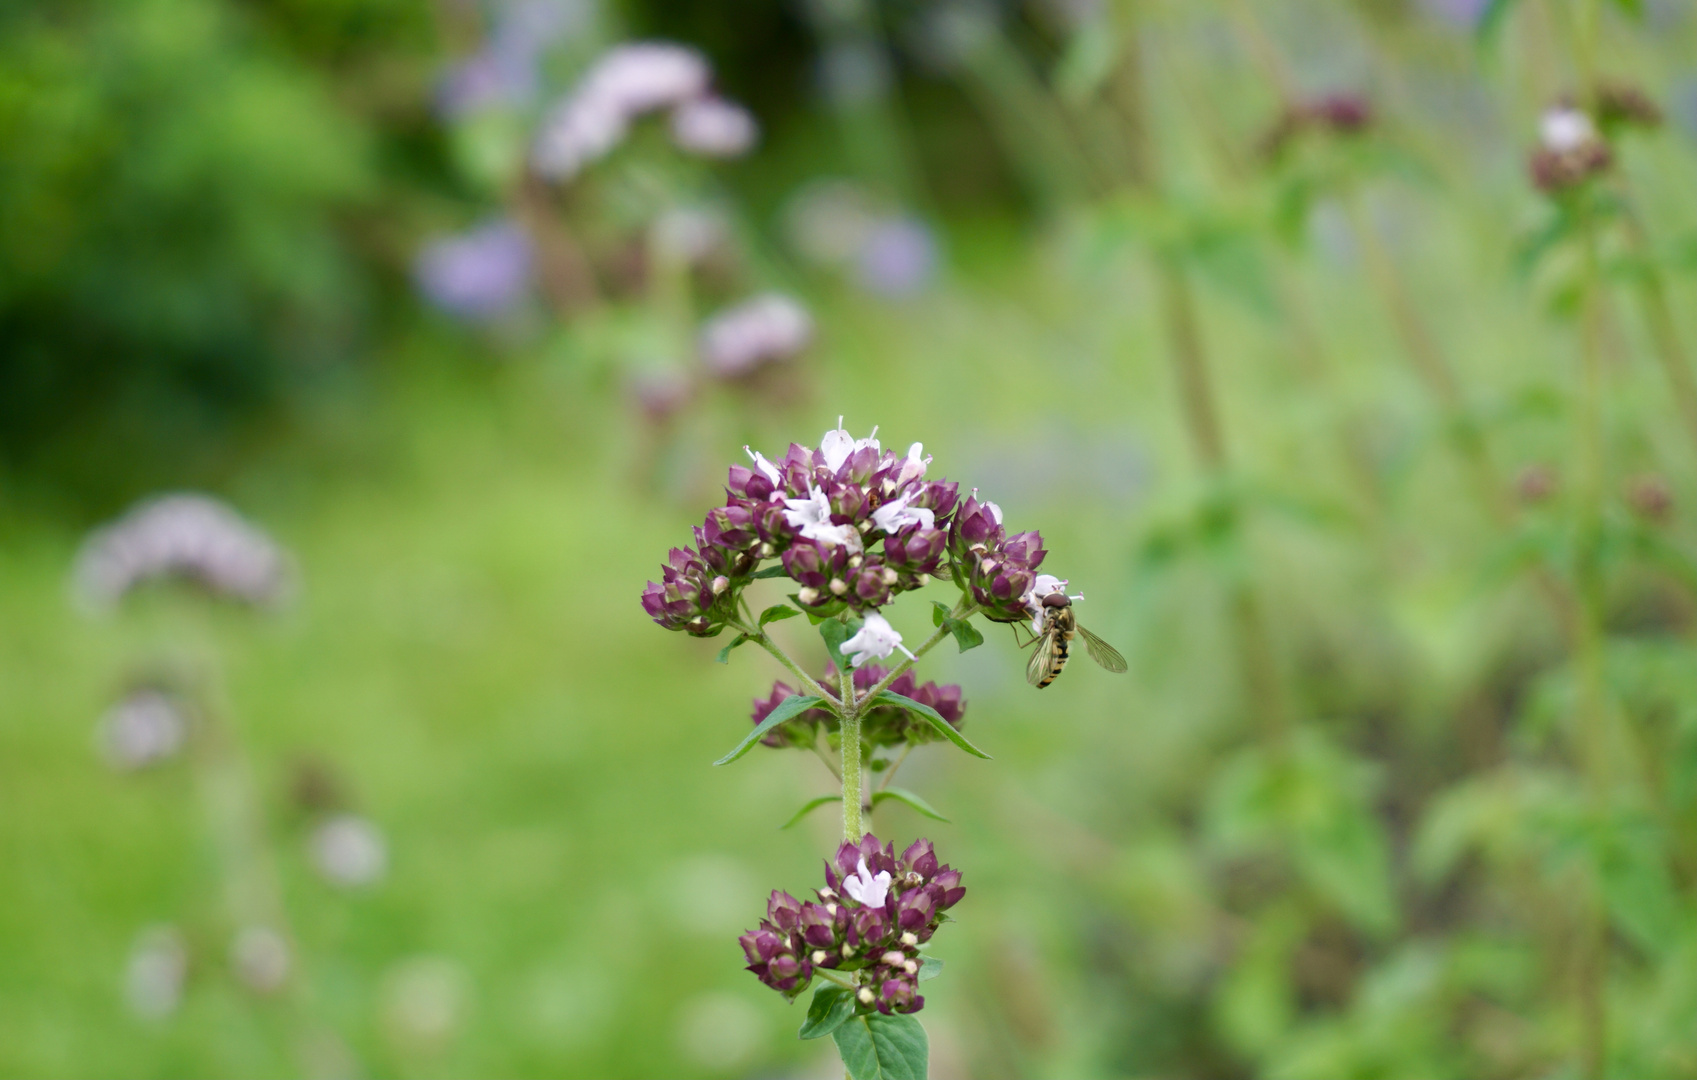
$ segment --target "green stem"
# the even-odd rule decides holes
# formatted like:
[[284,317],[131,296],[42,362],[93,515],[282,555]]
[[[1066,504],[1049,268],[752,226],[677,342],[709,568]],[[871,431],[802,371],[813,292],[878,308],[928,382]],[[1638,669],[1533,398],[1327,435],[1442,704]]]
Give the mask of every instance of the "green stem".
[[[858,699],[863,702],[869,701],[888,688],[895,680],[912,667],[914,663],[949,635],[946,625],[937,629],[926,641],[913,651],[913,655],[897,666]],[[977,611],[977,605],[964,598],[951,614],[950,619],[967,619]]]
[[858,843],[863,833],[862,822],[861,719],[857,708],[849,707],[843,711],[840,731],[843,826],[844,838],[851,843]]
[[[1584,294],[1581,318],[1581,380],[1579,405],[1578,470],[1579,536],[1576,571],[1579,615],[1575,646],[1578,671],[1579,751],[1594,814],[1606,814],[1612,777],[1608,709],[1604,687],[1605,641],[1601,555],[1602,509],[1605,487],[1604,441],[1602,428],[1603,364],[1600,331],[1602,297],[1594,228],[1588,214],[1582,223],[1584,262]],[[1591,1079],[1602,1076],[1607,1058],[1606,986],[1609,951],[1606,917],[1593,880],[1584,901],[1579,980],[1582,1074]]]
[[828,708],[835,710],[842,704],[839,699],[809,675],[762,631],[732,618],[728,624],[762,647],[796,677],[807,692],[822,699],[823,704]]

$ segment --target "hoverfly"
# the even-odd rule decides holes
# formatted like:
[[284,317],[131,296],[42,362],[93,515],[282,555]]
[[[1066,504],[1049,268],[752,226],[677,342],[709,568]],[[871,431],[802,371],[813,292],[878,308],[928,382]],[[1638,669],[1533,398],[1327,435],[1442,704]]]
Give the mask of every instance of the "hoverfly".
[[1059,590],[1042,597],[1042,633],[1035,634],[1032,641],[1024,643],[1024,647],[1036,646],[1027,666],[1026,675],[1028,682],[1040,689],[1050,685],[1061,673],[1069,658],[1069,647],[1074,635],[1083,637],[1089,658],[1111,673],[1126,673],[1128,664],[1118,651],[1077,622],[1070,598]]

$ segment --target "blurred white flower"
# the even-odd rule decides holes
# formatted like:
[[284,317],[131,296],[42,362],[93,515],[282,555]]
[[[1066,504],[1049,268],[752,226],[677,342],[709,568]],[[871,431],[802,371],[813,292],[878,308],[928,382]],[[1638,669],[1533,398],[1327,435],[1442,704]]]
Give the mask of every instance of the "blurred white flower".
[[125,771],[139,770],[172,757],[180,750],[187,733],[187,721],[178,705],[172,698],[153,688],[140,688],[128,694],[104,713],[98,728],[98,741],[102,754],[113,768]]
[[671,134],[676,145],[689,152],[712,157],[736,157],[746,153],[753,147],[758,137],[758,126],[752,114],[742,106],[717,97],[704,97],[679,104],[671,115]]
[[237,980],[253,992],[268,994],[279,990],[288,979],[292,966],[292,952],[286,939],[274,929],[263,926],[250,926],[239,930],[232,942],[229,958],[232,970]]
[[702,360],[713,374],[721,378],[735,378],[749,374],[762,364],[789,360],[806,348],[813,336],[813,320],[804,307],[791,298],[777,294],[764,294],[718,314],[703,323],[698,346]]
[[125,998],[129,1007],[137,1016],[150,1020],[163,1019],[176,1011],[180,1003],[188,971],[187,947],[182,935],[176,928],[168,925],[157,925],[143,930],[136,938],[126,965],[124,981]]
[[287,555],[263,532],[247,522],[225,504],[203,495],[179,494],[154,498],[137,506],[119,520],[90,534],[79,552],[74,571],[75,589],[94,608],[110,608],[136,585],[153,578],[171,576],[190,578],[215,593],[256,604],[274,604],[285,597],[294,578]]
[[328,819],[314,829],[309,839],[309,851],[313,864],[323,878],[332,885],[351,888],[374,884],[384,876],[388,862],[387,847],[381,832],[374,823],[358,815],[342,814]]
[[1540,119],[1540,138],[1544,148],[1560,153],[1576,150],[1597,139],[1597,132],[1589,116],[1583,112],[1570,106],[1559,106],[1547,110]]
[[379,996],[379,1009],[385,1032],[392,1042],[403,1048],[431,1050],[439,1049],[456,1035],[464,1023],[469,1003],[469,980],[461,966],[448,958],[421,955],[402,962],[385,974]]

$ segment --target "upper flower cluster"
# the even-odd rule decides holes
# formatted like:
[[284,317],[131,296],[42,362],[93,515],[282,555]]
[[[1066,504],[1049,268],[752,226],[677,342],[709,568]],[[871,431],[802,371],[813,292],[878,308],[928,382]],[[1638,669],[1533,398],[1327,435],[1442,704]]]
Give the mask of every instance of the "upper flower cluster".
[[[864,713],[861,721],[863,738],[873,746],[929,742],[939,737],[930,725],[902,707],[882,703]],[[900,674],[887,688],[892,692],[931,707],[952,726],[958,729],[966,712],[961,687],[955,684],[919,683],[912,670]],[[764,745],[776,747],[813,745],[818,727],[835,734],[840,725],[838,717],[824,709],[809,709],[761,739]],[[777,681],[768,697],[754,699],[751,719],[757,727],[781,703],[798,692],[782,681]],[[853,680],[857,692],[864,693],[885,677],[888,671],[879,665],[870,663],[854,669]],[[833,686],[836,672],[833,667],[821,681]],[[803,739],[799,734],[805,726],[816,732]]]
[[[923,586],[948,565],[950,521],[957,505],[957,484],[925,478],[930,460],[916,442],[904,456],[884,450],[874,435],[858,440],[840,427],[826,433],[816,449],[793,445],[776,463],[749,449],[752,466],[734,465],[729,469],[726,504],[713,509],[695,530],[696,548],[674,550],[659,585],[651,581],[643,595],[644,609],[662,626],[702,635],[717,633],[733,610],[734,595],[764,559],[779,558],[784,572],[799,586],[795,599],[824,616],[842,611],[873,612],[904,590]],[[881,618],[867,623],[873,638],[886,627]],[[892,649],[875,647],[860,657],[887,656]]]
[[825,867],[826,887],[815,891],[818,901],[800,901],[786,892],[773,891],[760,926],[739,938],[752,971],[762,981],[792,1000],[806,990],[817,968],[855,974],[857,1008],[863,1011],[911,1013],[921,1010],[925,1000],[916,992],[923,959],[918,951],[944,921],[944,913],[964,896],[960,872],[939,863],[929,840],[919,839],[897,857],[892,844],[880,846],[876,837],[867,833],[858,844],[844,842]]
[[1540,119],[1540,143],[1530,157],[1529,168],[1533,182],[1541,191],[1554,193],[1570,189],[1607,170],[1613,159],[1612,151],[1587,113],[1569,105],[1561,105],[1546,111]]

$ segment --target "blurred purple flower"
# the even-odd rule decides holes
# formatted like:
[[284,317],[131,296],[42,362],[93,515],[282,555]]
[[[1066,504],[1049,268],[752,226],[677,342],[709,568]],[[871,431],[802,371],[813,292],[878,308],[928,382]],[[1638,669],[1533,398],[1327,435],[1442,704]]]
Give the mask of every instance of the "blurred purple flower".
[[547,48],[562,38],[582,28],[590,12],[589,5],[579,0],[520,0],[502,6],[488,41],[480,50],[446,71],[437,89],[438,110],[451,120],[493,108],[528,106],[539,91],[539,60]]
[[710,96],[680,103],[671,116],[671,134],[676,145],[687,151],[709,157],[736,157],[747,153],[758,139],[758,126],[753,116],[741,105],[716,97]]
[[220,501],[202,495],[176,494],[146,500],[119,520],[92,533],[78,552],[73,581],[80,596],[94,608],[109,608],[140,583],[160,577],[185,577],[222,596],[264,606],[284,599],[292,584],[293,574],[288,555],[264,533]]
[[415,276],[419,289],[431,303],[453,316],[474,321],[488,320],[507,312],[526,297],[532,269],[533,245],[527,234],[513,221],[497,221],[460,235],[436,240],[422,249],[415,263]]
[[171,758],[179,751],[186,737],[189,724],[177,702],[157,689],[145,687],[132,691],[107,711],[100,722],[98,739],[103,755],[112,767],[124,771],[139,770]]
[[878,222],[865,237],[856,260],[858,281],[867,291],[884,297],[900,297],[914,294],[926,288],[934,276],[938,261],[938,248],[932,232],[923,222],[911,217],[897,217]]
[[700,333],[699,349],[703,362],[714,375],[721,378],[736,378],[748,375],[762,364],[789,360],[806,348],[813,338],[813,319],[799,302],[779,294],[764,294],[716,315],[705,322]]
[[706,94],[712,74],[705,58],[693,48],[662,42],[640,42],[617,46],[604,54],[581,80],[577,88],[553,110],[540,129],[532,156],[537,171],[554,180],[568,179],[611,151],[625,136],[631,123],[642,114],[678,105]]

